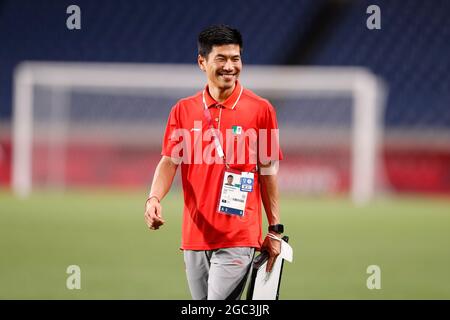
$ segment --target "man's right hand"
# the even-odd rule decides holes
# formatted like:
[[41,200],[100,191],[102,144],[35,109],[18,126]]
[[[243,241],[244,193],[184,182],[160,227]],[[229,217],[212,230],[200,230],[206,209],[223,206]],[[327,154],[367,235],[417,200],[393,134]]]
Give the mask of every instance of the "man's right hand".
[[161,205],[158,200],[155,197],[149,198],[146,203],[146,207],[144,217],[145,217],[145,221],[150,230],[157,230],[165,222],[162,217],[162,209]]

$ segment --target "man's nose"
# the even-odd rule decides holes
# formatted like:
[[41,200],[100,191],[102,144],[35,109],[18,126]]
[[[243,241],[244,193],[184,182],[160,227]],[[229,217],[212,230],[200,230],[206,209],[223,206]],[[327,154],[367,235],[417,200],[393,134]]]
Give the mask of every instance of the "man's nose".
[[223,68],[224,70],[231,71],[233,70],[233,65],[231,61],[232,60],[227,60]]

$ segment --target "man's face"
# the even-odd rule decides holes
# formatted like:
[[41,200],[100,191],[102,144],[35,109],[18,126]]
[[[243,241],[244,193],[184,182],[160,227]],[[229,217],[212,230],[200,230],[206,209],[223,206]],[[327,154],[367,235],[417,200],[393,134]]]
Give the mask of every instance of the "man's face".
[[233,180],[233,177],[227,177],[227,180],[228,184],[232,184]]
[[225,44],[227,45],[213,46],[212,50],[206,58],[200,55],[198,57],[198,62],[201,69],[206,72],[209,83],[220,89],[228,89],[233,87],[235,82],[238,78],[242,68],[242,64],[239,45],[235,44]]

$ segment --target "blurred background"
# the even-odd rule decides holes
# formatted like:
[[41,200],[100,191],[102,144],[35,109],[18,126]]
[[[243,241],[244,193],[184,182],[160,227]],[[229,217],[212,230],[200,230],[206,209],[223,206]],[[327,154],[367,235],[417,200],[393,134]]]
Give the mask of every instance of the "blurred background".
[[[450,153],[450,2],[445,0],[367,1],[363,0],[193,1],[103,1],[46,1],[2,0],[0,8],[0,298],[52,298],[189,299],[179,246],[182,200],[178,174],[168,200],[164,200],[167,225],[160,232],[148,232],[143,221],[143,207],[155,167],[160,157],[162,135],[171,106],[179,99],[203,89],[204,75],[196,69],[196,38],[202,27],[222,22],[240,29],[244,39],[242,83],[270,101],[276,108],[284,157],[279,171],[282,216],[294,250],[294,264],[287,264],[280,295],[281,299],[309,299],[450,298]],[[82,269],[82,290],[66,289],[67,267],[74,263]],[[366,285],[368,265],[379,265],[382,272],[382,289],[370,291]],[[81,12],[81,29],[68,30],[66,23],[72,13],[65,12],[70,5],[77,5]],[[369,5],[379,6],[381,29],[368,29]]]

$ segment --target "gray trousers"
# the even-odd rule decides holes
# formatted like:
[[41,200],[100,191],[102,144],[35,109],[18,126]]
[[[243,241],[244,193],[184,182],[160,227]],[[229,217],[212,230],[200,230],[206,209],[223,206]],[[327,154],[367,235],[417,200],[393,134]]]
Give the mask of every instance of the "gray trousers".
[[191,295],[194,300],[239,300],[244,288],[254,255],[255,249],[248,247],[234,247],[232,248],[224,248],[213,250],[200,251],[194,250],[184,250],[184,260],[186,268],[186,274]]

